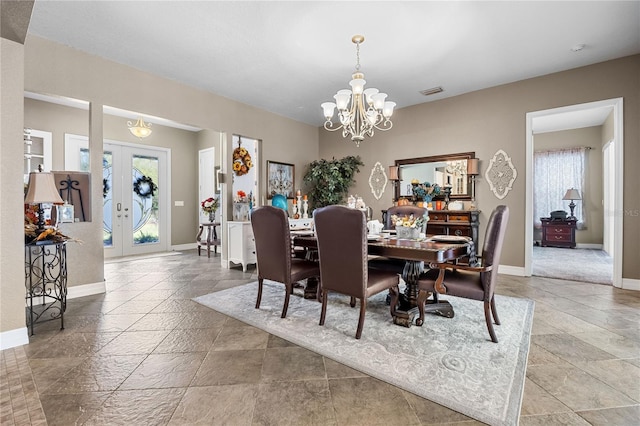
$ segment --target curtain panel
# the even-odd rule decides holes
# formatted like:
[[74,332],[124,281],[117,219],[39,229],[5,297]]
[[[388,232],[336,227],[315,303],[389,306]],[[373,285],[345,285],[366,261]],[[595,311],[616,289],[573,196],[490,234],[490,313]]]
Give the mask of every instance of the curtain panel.
[[586,217],[584,213],[584,193],[586,156],[589,148],[585,147],[577,147],[557,150],[541,151],[534,152],[534,227],[541,227],[540,217],[549,217],[550,212],[556,210],[564,210],[570,212],[569,204],[571,201],[562,199],[568,189],[575,188],[581,196],[582,200],[574,200],[575,205],[574,215],[577,219],[577,229],[586,229]]

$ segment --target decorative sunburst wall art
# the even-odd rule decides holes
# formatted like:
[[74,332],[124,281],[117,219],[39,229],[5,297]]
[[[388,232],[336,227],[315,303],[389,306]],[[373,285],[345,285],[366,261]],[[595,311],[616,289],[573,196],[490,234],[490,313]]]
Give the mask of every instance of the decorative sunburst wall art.
[[388,181],[387,176],[383,167],[380,162],[376,162],[373,168],[372,168],[369,180],[369,183],[372,193],[377,201],[382,197]]
[[490,161],[485,173],[485,178],[486,178],[491,190],[498,199],[504,199],[512,188],[512,186],[517,176],[517,171],[513,165],[510,157],[502,150],[498,150]]

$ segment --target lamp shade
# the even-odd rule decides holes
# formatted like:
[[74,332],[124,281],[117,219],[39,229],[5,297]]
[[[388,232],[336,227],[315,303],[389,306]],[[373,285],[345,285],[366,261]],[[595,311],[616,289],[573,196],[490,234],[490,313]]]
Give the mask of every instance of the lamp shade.
[[479,159],[475,158],[472,158],[467,160],[467,174],[470,175],[478,175],[479,173]]
[[389,166],[389,180],[395,181],[399,180],[399,167],[397,166]]
[[568,189],[563,198],[563,200],[580,200],[581,198],[580,194],[575,188],[572,188]]
[[55,185],[53,174],[45,172],[31,172],[29,175],[28,191],[24,201],[25,204],[39,204],[43,203],[64,204],[64,202],[60,196]]

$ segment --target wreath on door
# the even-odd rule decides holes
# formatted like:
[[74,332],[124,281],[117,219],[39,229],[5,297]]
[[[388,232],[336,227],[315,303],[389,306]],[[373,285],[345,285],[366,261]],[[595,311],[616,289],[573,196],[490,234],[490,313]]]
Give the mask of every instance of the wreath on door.
[[232,168],[234,172],[237,176],[241,176],[247,174],[249,170],[253,167],[252,160],[250,155],[246,148],[241,147],[241,140],[238,141],[238,146],[233,152],[233,163]]
[[157,185],[153,182],[152,178],[143,175],[143,176],[138,177],[135,181],[133,185],[133,191],[139,196],[143,198],[147,198],[153,196],[155,191],[157,190]]

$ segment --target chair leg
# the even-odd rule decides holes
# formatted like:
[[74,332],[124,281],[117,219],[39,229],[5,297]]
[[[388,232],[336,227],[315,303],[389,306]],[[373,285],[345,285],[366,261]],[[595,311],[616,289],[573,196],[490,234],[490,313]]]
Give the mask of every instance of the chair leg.
[[416,326],[422,326],[424,322],[425,314],[425,305],[426,301],[429,296],[430,292],[419,288],[418,298],[417,299],[417,304],[419,312],[419,316],[416,320]]
[[490,302],[485,300],[484,304],[484,308],[485,318],[487,325],[487,326],[492,342],[497,343],[498,343],[498,340],[495,333],[491,319],[490,306]]
[[318,302],[322,302],[322,287],[320,277],[318,277],[317,282],[317,300]]
[[356,299],[355,297],[351,297],[350,300],[350,305],[352,308],[355,307],[356,303]]
[[261,301],[262,292],[263,288],[263,278],[259,278],[258,281],[258,292],[256,304],[255,308],[258,309],[259,309]]
[[356,334],[355,338],[360,339],[361,337],[363,326],[364,321],[365,317],[366,307],[367,301],[366,303],[366,298],[362,298],[360,302],[360,312],[358,325]]
[[327,296],[327,291],[323,290],[322,289],[321,296],[321,300],[322,304],[321,311],[321,315],[319,325],[324,325],[326,316],[326,310],[328,295]]
[[399,286],[395,286],[390,289],[389,290],[389,295],[391,296],[390,305],[390,313],[392,317],[395,317],[396,309],[398,304],[399,298]]
[[293,284],[289,285],[285,285],[286,288],[285,293],[285,299],[283,309],[281,316],[281,318],[285,318],[287,314],[288,307],[291,293],[292,293],[293,289]]
[[495,300],[494,296],[492,296],[491,301],[491,310],[495,324],[499,325],[501,324],[499,319],[497,313],[495,305]]

